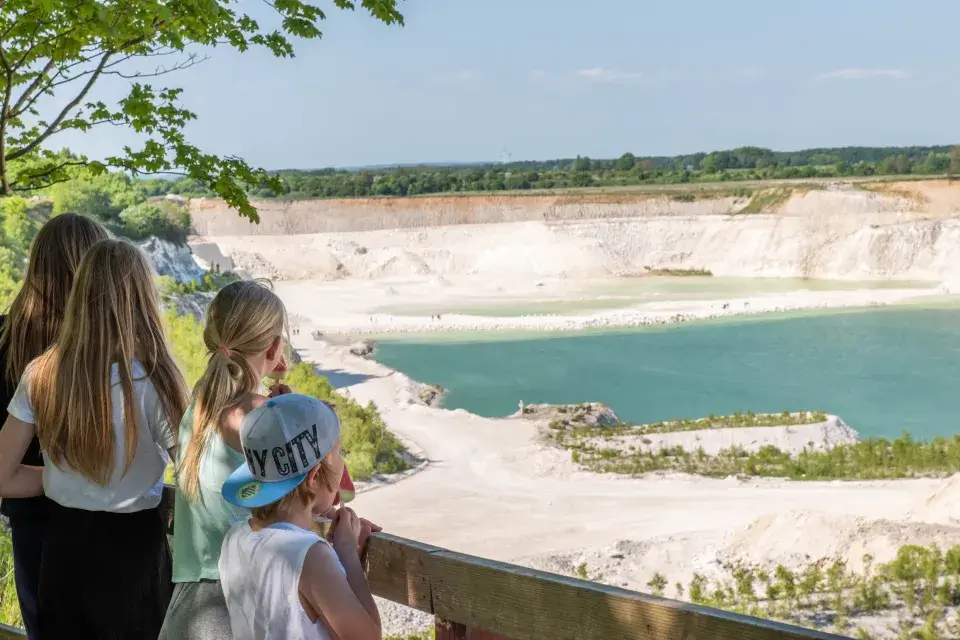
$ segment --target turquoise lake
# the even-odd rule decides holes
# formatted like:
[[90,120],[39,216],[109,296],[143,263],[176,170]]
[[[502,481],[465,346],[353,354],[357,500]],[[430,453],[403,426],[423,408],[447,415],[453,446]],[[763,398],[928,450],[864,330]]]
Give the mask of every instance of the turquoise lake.
[[380,341],[375,358],[417,380],[446,386],[445,407],[465,409],[490,418],[515,412],[520,399],[527,403],[603,402],[613,407],[624,421],[636,423],[748,411],[777,412],[784,410],[819,409],[839,415],[864,436],[898,437],[904,430],[919,438],[960,433],[960,308],[905,308],[686,324],[603,333],[418,337]]

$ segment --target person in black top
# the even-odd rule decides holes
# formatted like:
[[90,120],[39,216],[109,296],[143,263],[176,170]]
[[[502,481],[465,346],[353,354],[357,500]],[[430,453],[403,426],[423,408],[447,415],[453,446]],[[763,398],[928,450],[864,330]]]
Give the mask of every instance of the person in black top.
[[[51,219],[38,232],[33,242],[21,289],[14,300],[7,315],[0,316],[0,400],[4,409],[8,406],[27,364],[40,355],[57,340],[64,311],[78,265],[85,252],[96,243],[109,237],[105,228],[95,220],[75,214],[62,214]],[[37,638],[38,591],[42,551],[51,502],[48,498],[42,496],[30,498],[4,498],[0,504],[0,512],[8,518],[12,536],[15,580],[24,625],[31,640]],[[39,441],[34,437],[22,460],[24,465],[43,466],[43,461]]]

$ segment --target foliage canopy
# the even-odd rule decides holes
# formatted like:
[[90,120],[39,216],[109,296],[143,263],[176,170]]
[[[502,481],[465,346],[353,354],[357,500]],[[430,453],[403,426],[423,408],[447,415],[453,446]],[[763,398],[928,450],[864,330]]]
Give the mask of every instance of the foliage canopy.
[[[205,186],[249,218],[257,221],[257,213],[248,200],[245,185],[258,185],[280,192],[280,179],[235,157],[220,157],[202,151],[187,140],[183,128],[197,116],[180,104],[181,88],[151,85],[146,80],[187,68],[205,59],[201,52],[223,45],[242,52],[257,46],[280,58],[294,57],[294,39],[315,39],[322,36],[319,26],[326,14],[317,6],[301,0],[264,0],[277,27],[264,27],[229,0],[0,0],[0,196],[36,189],[70,179],[70,167],[87,166],[96,174],[113,167],[135,174],[179,172]],[[101,162],[50,149],[61,132],[72,131],[87,132],[102,126],[123,127],[137,132],[144,141],[138,148],[127,146]],[[391,24],[404,22],[394,0],[331,0],[336,9],[354,10],[357,3],[378,20]],[[88,97],[97,82],[112,75],[131,80],[128,94],[113,105]]]

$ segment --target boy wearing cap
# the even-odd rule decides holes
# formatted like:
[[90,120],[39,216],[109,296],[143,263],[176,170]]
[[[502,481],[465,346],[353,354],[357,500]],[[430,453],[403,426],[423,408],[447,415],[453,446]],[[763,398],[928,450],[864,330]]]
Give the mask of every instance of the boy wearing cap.
[[340,422],[332,407],[315,398],[299,394],[284,394],[268,401],[245,417],[239,433],[247,463],[236,470],[223,485],[222,494],[228,502],[252,509],[252,518],[234,525],[224,538],[219,565],[234,640],[261,640],[274,639],[309,640],[337,638],[356,640],[381,639],[381,620],[361,566],[358,548],[361,525],[355,513],[345,506],[336,512],[330,543],[310,530],[316,516],[328,512],[334,503],[343,472],[340,444]]

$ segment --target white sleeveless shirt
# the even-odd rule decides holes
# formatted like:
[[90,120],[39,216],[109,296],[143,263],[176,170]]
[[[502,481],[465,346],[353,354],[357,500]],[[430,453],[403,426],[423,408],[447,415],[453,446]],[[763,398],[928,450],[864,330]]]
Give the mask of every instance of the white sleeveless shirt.
[[277,523],[258,531],[252,530],[247,519],[231,527],[224,538],[219,564],[221,583],[227,606],[234,640],[330,640],[330,636],[322,622],[312,622],[299,601],[299,584],[304,560],[309,549],[319,542],[326,553],[330,553],[340,570],[345,572],[331,545],[315,533],[289,523]]

